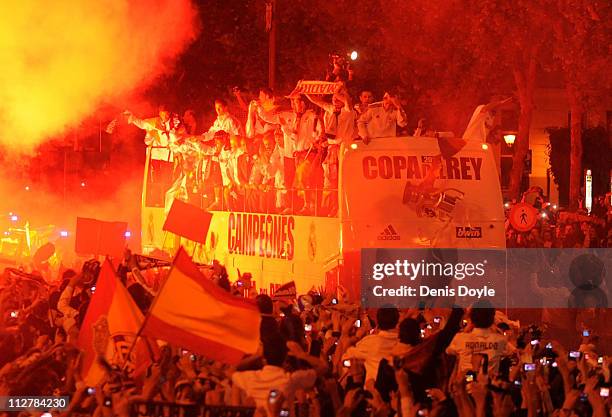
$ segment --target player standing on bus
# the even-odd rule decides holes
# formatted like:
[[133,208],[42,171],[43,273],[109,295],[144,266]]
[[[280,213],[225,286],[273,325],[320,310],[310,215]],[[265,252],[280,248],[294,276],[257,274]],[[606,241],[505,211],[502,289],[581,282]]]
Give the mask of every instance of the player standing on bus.
[[[288,187],[292,183],[297,195],[302,201],[300,214],[309,214],[314,213],[314,196],[310,190],[314,181],[313,175],[317,164],[321,165],[321,152],[319,144],[324,132],[322,124],[314,111],[307,109],[303,99],[301,95],[291,99],[292,112],[283,112],[270,115],[259,110],[259,116],[268,123],[280,124],[284,135],[284,156],[285,183]],[[290,212],[292,208],[288,206],[285,211]]]
[[169,147],[170,138],[168,133],[172,130],[171,123],[170,112],[165,105],[158,106],[158,116],[146,119],[141,119],[134,116],[131,112],[126,110],[124,114],[127,118],[128,123],[146,131],[145,142],[148,148],[148,153],[150,156],[150,173],[147,197],[147,204],[153,206],[164,207],[164,196],[172,181],[173,165],[174,160],[172,152]]
[[365,144],[368,144],[372,138],[385,137],[393,137],[397,136],[397,126],[404,127],[407,125],[407,117],[397,96],[393,95],[389,92],[385,92],[382,102],[372,104],[368,108],[360,117],[357,123],[359,134]]
[[323,164],[324,181],[323,185],[322,206],[327,208],[328,215],[334,215],[337,210],[337,195],[338,181],[338,154],[341,143],[350,144],[357,135],[355,126],[356,114],[355,110],[351,106],[351,100],[346,90],[342,90],[332,96],[332,102],[330,103],[315,96],[306,95],[310,101],[324,110],[323,118],[325,131],[327,151]]

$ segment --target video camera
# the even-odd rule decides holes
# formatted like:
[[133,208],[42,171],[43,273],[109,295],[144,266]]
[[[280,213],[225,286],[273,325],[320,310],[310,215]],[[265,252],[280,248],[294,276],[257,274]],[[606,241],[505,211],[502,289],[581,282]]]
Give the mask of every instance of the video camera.
[[351,80],[352,80],[352,70],[350,62],[346,57],[338,53],[330,53],[326,77],[326,81],[330,81],[334,82],[339,81],[345,82]]

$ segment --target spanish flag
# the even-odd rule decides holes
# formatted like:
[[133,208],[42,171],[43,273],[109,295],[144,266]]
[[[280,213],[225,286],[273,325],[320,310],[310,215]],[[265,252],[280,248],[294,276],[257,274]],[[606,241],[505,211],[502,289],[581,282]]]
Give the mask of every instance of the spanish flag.
[[163,340],[211,359],[233,364],[237,363],[246,354],[255,353],[259,344],[260,313],[252,301],[233,296],[205,277],[191,260],[183,248],[180,248],[177,254],[170,272],[152,305],[144,325],[143,334],[154,338]]
[[90,386],[96,385],[104,375],[104,369],[98,364],[97,357],[103,357],[111,364],[123,366],[126,361],[130,362],[130,366],[137,366],[143,349],[133,349],[132,360],[128,360],[127,355],[144,320],[143,315],[127,290],[118,279],[108,258],[102,266],[96,285],[96,290],[92,297],[79,333],[78,346],[83,351],[82,372],[85,382]]

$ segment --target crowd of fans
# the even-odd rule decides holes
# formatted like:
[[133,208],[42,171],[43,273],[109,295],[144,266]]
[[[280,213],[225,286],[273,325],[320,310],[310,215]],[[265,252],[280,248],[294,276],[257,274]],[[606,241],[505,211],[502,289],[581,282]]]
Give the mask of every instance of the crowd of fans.
[[[199,404],[228,407],[241,406],[260,416],[524,416],[610,416],[610,358],[602,354],[610,343],[609,335],[599,335],[579,323],[564,330],[576,334],[576,345],[563,345],[550,338],[545,322],[525,326],[483,301],[469,309],[364,309],[344,296],[314,291],[294,299],[274,299],[266,294],[249,294],[248,286],[230,283],[226,270],[218,264],[213,265],[210,278],[235,295],[254,298],[261,313],[260,350],[236,366],[229,366],[165,343],[146,371],[138,373],[120,363],[103,362],[106,375],[97,386],[87,386],[82,377],[82,353],[76,345],[84,316],[95,288],[99,264],[93,260],[86,263],[80,272],[66,270],[57,278],[7,268],[0,278],[0,395],[70,395],[70,408],[62,415],[128,416],[134,403],[147,404],[158,400],[180,405]],[[127,252],[117,274],[145,315],[167,269],[161,268],[147,276],[137,257]],[[143,404],[140,415],[152,415]]]
[[[276,416],[400,416],[405,417],[428,416],[559,416],[598,417],[611,416],[612,402],[609,397],[611,359],[603,353],[611,340],[578,322],[564,330],[576,333],[576,344],[565,346],[552,338],[544,321],[524,325],[484,301],[468,309],[365,309],[346,297],[314,290],[295,299],[275,299],[266,294],[251,294],[245,286],[230,282],[225,268],[215,263],[210,278],[235,296],[254,298],[261,314],[260,350],[234,367],[163,342],[143,373],[124,366],[125,356],[115,363],[99,357],[106,374],[97,386],[87,386],[83,373],[83,352],[76,346],[85,314],[94,291],[100,267],[97,261],[88,261],[79,272],[68,269],[57,276],[6,268],[0,279],[0,396],[69,395],[70,407],[61,415],[130,416],[135,404],[144,404],[139,415],[153,415],[145,405],[160,401],[179,405],[202,404],[212,407],[246,407],[243,415]],[[162,105],[156,117],[143,120],[126,111],[127,122],[147,131],[151,171],[147,193],[148,204],[169,208],[174,198],[190,201],[205,198],[203,205],[210,210],[219,209],[335,215],[337,210],[338,150],[358,138],[366,144],[373,138],[395,136],[408,122],[398,97],[387,91],[381,102],[373,103],[373,93],[363,90],[355,106],[346,88],[341,86],[329,101],[313,96],[291,96],[291,109],[282,109],[270,89],[260,88],[258,98],[247,103],[238,89],[234,93],[244,116],[233,116],[223,98],[215,101],[216,118],[210,129],[202,129],[193,110],[180,117]],[[507,226],[507,247],[612,247],[610,198],[596,198],[591,215],[562,213],[551,205],[540,202],[540,221],[530,232],[518,233]],[[168,269],[162,266],[149,275],[139,271],[145,267],[128,251],[116,273],[145,316]],[[431,135],[420,122],[414,135]],[[327,80],[338,81],[335,77],[336,64]]]
[[[534,205],[539,210],[537,223],[529,232],[517,232],[508,221],[506,231],[507,247],[512,248],[612,248],[612,207],[609,194],[594,199],[590,214],[583,208],[574,213],[563,210],[555,204],[546,202],[540,197],[535,200]],[[512,203],[506,203],[506,210],[509,211],[512,207]]]

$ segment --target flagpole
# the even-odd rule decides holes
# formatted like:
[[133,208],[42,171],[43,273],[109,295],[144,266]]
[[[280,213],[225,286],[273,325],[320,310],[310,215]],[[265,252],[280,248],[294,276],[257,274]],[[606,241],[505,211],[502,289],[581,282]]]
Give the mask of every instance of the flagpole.
[[[175,266],[173,261],[172,267],[169,272],[156,295],[153,300],[149,308],[141,326],[134,339],[126,356],[126,359],[121,367],[122,371],[126,368],[130,357],[136,345],[138,338],[141,337],[143,331],[156,303],[166,284],[168,280],[167,278],[173,270]],[[185,250],[180,246],[177,253],[177,257],[181,250]]]

